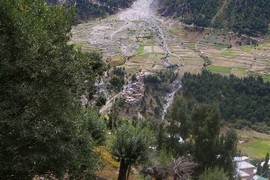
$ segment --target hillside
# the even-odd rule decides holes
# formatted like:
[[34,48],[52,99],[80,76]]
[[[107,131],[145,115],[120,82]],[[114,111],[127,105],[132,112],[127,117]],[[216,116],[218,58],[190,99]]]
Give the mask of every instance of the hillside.
[[73,6],[75,7],[76,15],[77,20],[85,20],[90,18],[94,18],[103,17],[106,15],[115,13],[121,9],[131,6],[134,1],[135,0],[45,0],[45,2],[52,4],[60,4],[64,6],[69,8],[69,7]]
[[159,12],[165,16],[171,16],[181,18],[184,23],[190,24],[194,24],[198,26],[207,27],[215,27],[228,29],[237,32],[244,34],[255,35],[260,35],[268,33],[268,25],[270,21],[270,2],[261,0],[165,0],[160,2],[160,8]]

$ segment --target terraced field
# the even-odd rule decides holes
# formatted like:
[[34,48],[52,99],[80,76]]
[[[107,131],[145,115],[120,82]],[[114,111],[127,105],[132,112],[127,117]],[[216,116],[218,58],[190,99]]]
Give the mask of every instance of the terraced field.
[[238,149],[242,153],[247,155],[252,158],[259,158],[263,159],[268,151],[269,153],[270,151],[270,136],[266,134],[256,132],[252,130],[248,129],[245,129],[241,130],[237,130],[238,138],[239,138]]
[[[103,53],[105,60],[112,65],[123,65],[129,73],[135,73],[141,71],[149,71],[164,68],[169,65],[179,65],[180,75],[185,72],[200,73],[204,63],[204,61],[199,54],[203,54],[212,62],[208,69],[213,72],[226,75],[233,74],[240,77],[257,74],[262,75],[264,79],[270,80],[270,45],[269,40],[258,39],[258,41],[231,33],[220,32],[216,30],[207,29],[201,32],[194,31],[192,27],[188,27],[183,25],[177,21],[156,16],[153,10],[154,6],[152,0],[138,0],[131,8],[119,13],[119,14],[102,19],[81,24],[73,28],[73,36],[72,43],[76,44],[76,48],[81,48],[82,51],[90,51],[97,50]],[[255,42],[259,46],[247,45],[251,42]],[[167,63],[163,63],[165,58]]]
[[[201,72],[202,68],[206,68],[212,72],[227,75],[233,74],[239,77],[244,77],[250,75],[261,75],[265,80],[270,81],[270,39],[254,38],[214,29],[196,29],[195,27],[184,25],[176,20],[161,17],[155,14],[156,0],[137,0],[132,7],[122,11],[115,15],[109,16],[107,18],[90,21],[73,27],[72,32],[73,37],[71,43],[76,44],[75,47],[85,52],[96,51],[102,52],[104,60],[112,66],[124,67],[127,74],[126,80],[129,80],[134,73],[139,79],[141,75],[150,73],[173,66],[178,68],[180,76],[187,72],[196,74]],[[110,94],[107,100],[108,103],[115,98],[116,94]]]

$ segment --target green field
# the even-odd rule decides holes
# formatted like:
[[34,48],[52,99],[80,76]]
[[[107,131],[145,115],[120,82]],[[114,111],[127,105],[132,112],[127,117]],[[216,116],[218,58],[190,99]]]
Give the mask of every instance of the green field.
[[249,142],[241,144],[238,145],[238,149],[244,154],[246,154],[250,157],[264,158],[267,152],[270,152],[270,142],[269,140],[253,139],[249,141]]
[[223,53],[220,53],[226,57],[231,58],[235,58],[236,56],[233,51],[229,50],[226,50],[222,52]]
[[262,77],[265,83],[266,82],[270,82],[270,75],[263,75]]
[[136,54],[142,54],[144,51],[144,45],[141,44],[138,48],[136,52],[138,53]]
[[249,130],[237,130],[238,138],[240,143],[238,143],[238,150],[240,150],[243,155],[246,155],[252,158],[253,157],[260,158],[264,158],[267,152],[269,152],[270,154],[270,135],[265,134],[253,131],[254,130],[247,129]]
[[228,47],[226,46],[228,45],[218,43],[217,42],[214,46],[214,48],[220,50]]
[[231,72],[231,68],[229,67],[214,66],[209,66],[208,69],[209,70],[212,72],[217,72],[226,73],[230,73]]
[[244,46],[246,47],[242,47],[241,49],[246,52],[250,52],[255,48],[252,46]]

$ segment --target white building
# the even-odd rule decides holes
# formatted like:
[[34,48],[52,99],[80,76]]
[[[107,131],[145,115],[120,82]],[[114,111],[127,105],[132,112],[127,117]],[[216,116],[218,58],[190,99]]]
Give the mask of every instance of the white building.
[[242,180],[253,180],[254,177],[256,172],[256,167],[248,162],[247,163],[248,157],[244,156],[242,157],[235,157],[234,160],[236,163],[236,170],[237,174],[240,178]]

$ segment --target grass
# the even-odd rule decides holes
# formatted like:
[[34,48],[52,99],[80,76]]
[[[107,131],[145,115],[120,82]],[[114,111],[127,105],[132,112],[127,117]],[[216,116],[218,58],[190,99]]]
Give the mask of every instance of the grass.
[[248,155],[249,157],[264,158],[267,152],[269,152],[270,154],[270,135],[264,134],[265,133],[260,133],[250,129],[243,129],[241,130],[237,130],[238,138],[243,143],[238,143],[238,150],[240,150],[242,154]]
[[115,56],[117,57],[112,57],[110,63],[112,66],[117,66],[121,65],[125,63],[125,58],[120,56]]
[[226,50],[221,53],[221,54],[229,58],[235,58],[236,56],[233,51],[230,50]]
[[238,148],[243,154],[247,154],[249,157],[264,158],[267,152],[270,152],[270,142],[269,140],[257,139],[251,139],[250,141],[246,143],[238,144]]
[[120,165],[120,163],[114,160],[107,147],[103,146],[99,146],[101,147],[97,147],[95,150],[95,153],[99,154],[101,159],[101,162],[105,165],[109,165],[113,167],[114,168],[118,168]]
[[261,49],[268,48],[270,47],[270,44],[269,43],[266,43],[264,44],[259,45],[255,48],[259,50]]
[[136,52],[138,55],[141,54],[145,53],[144,52],[144,47],[147,46],[151,46],[155,45],[153,42],[149,41],[147,42],[146,42],[142,44],[140,44]]
[[252,46],[244,46],[246,47],[242,47],[241,49],[246,52],[251,52],[252,51],[254,47]]
[[81,43],[77,43],[74,45],[74,49],[77,50],[83,47],[85,44]]
[[231,72],[231,68],[229,67],[214,66],[209,66],[208,69],[212,72],[217,72],[226,73],[230,73]]
[[246,76],[247,72],[245,71],[248,69],[244,68],[232,68],[231,73],[239,77],[243,77]]
[[221,43],[216,43],[214,46],[214,48],[220,50],[226,48],[227,48],[228,45],[220,44]]
[[138,48],[136,52],[138,54],[142,54],[144,51],[144,45],[141,44]]
[[194,44],[189,44],[187,47],[187,48],[192,50],[193,48],[194,50],[195,46]]
[[178,28],[172,28],[174,29],[170,29],[169,32],[175,35],[178,35],[180,31]]
[[270,82],[270,75],[263,75],[262,77],[265,83],[266,82]]

